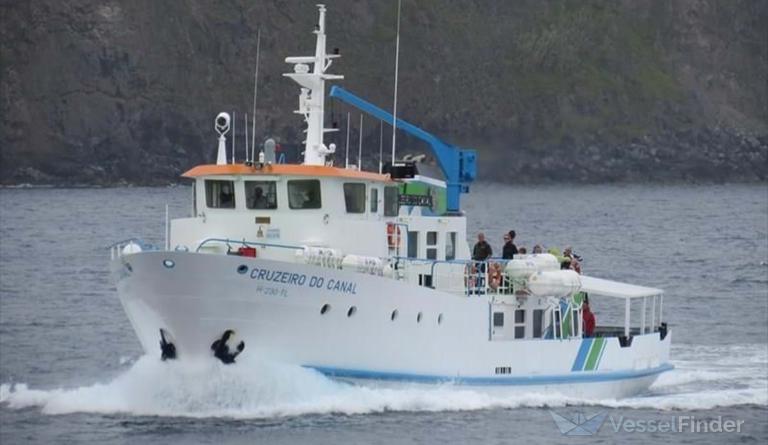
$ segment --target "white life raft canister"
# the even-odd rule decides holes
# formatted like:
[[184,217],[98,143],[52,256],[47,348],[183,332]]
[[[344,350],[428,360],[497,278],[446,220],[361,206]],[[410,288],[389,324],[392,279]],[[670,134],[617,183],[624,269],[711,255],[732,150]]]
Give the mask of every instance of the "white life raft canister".
[[540,271],[532,275],[528,281],[528,289],[534,295],[540,297],[550,296],[557,297],[564,297],[569,296],[579,291],[581,287],[579,274],[572,270],[550,270],[548,271]]

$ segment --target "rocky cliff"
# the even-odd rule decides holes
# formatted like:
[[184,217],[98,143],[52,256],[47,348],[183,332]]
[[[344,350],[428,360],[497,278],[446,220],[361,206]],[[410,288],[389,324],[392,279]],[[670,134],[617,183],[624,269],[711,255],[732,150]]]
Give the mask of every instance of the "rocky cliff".
[[[749,181],[766,179],[768,154],[768,2],[756,0],[495,1],[404,0],[403,7],[398,115],[454,143],[479,150],[481,177],[503,181]],[[218,2],[191,0],[168,2],[145,0],[111,2],[35,0],[1,0],[0,5],[0,182],[65,184],[168,183],[190,166],[215,159],[214,115],[221,110],[237,110],[239,119],[251,108],[257,29],[261,27],[262,51],[257,122],[257,138],[276,137],[287,147],[299,145],[303,123],[294,113],[298,89],[280,74],[287,69],[284,56],[312,54],[316,16],[315,2],[234,0]],[[341,85],[383,107],[391,108],[396,1],[328,0],[329,48],[339,47],[344,57],[332,69],[347,76]],[[378,151],[378,126],[370,119],[366,121],[366,152],[372,162]],[[328,118],[344,125],[347,108],[338,103],[327,106]],[[415,141],[402,137],[402,151],[424,149]]]

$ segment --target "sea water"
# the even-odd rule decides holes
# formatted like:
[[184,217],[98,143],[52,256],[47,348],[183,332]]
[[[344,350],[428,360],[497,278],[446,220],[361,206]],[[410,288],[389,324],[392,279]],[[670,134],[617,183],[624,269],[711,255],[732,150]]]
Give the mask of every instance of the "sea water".
[[[666,289],[664,316],[672,331],[672,360],[676,370],[663,374],[647,393],[623,400],[578,400],[545,393],[509,394],[492,390],[448,385],[386,384],[353,385],[329,379],[311,370],[241,356],[238,361],[249,366],[226,366],[214,361],[190,367],[143,354],[120,305],[108,273],[109,243],[135,235],[162,246],[167,203],[173,218],[189,214],[191,193],[188,187],[84,189],[0,189],[0,443],[388,443],[567,443],[572,442],[765,443],[768,435],[768,187],[760,185],[689,186],[513,186],[479,183],[463,199],[472,243],[477,232],[483,231],[499,253],[503,231],[515,229],[518,246],[572,247],[583,259],[585,274]],[[739,432],[648,432],[637,427],[682,421],[742,421]],[[553,420],[553,413],[567,418],[601,416],[600,428],[584,437],[564,436]],[[599,323],[611,321],[621,311],[595,300],[592,305]]]

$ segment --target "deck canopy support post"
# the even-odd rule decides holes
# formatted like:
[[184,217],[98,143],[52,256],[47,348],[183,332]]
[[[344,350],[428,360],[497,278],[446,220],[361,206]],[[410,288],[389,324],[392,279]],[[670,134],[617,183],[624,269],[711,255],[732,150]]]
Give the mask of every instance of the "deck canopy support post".
[[631,299],[626,297],[625,302],[625,314],[624,333],[625,337],[629,337],[630,333],[630,309]]
[[641,334],[645,334],[646,332],[646,321],[647,301],[647,297],[643,297],[642,300],[642,304],[641,325]]
[[654,295],[652,298],[651,307],[651,317],[650,324],[651,332],[654,332],[656,327],[656,300],[657,302],[658,295]]
[[663,321],[663,301],[664,297],[662,293],[661,295],[659,295],[660,300],[659,309],[659,323],[661,324]]

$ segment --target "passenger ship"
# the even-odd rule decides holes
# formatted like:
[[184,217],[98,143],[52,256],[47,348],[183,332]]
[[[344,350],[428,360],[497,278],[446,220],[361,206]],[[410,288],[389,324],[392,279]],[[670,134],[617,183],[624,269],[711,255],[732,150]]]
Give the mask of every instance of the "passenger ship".
[[[167,360],[217,360],[240,367],[244,356],[310,368],[332,377],[464,385],[519,386],[528,391],[541,391],[592,397],[626,397],[646,390],[659,374],[672,368],[669,362],[670,332],[662,321],[663,292],[657,289],[604,280],[561,269],[559,260],[551,254],[519,255],[511,260],[472,261],[466,235],[466,217],[460,209],[460,196],[475,178],[475,152],[449,144],[342,89],[334,86],[329,95],[427,142],[433,151],[444,177],[432,177],[416,164],[405,162],[391,164],[385,174],[332,165],[333,144],[324,144],[325,81],[343,77],[326,73],[337,54],[326,54],[325,8],[320,4],[314,56],[286,58],[294,70],[286,75],[301,86],[297,113],[303,116],[307,127],[302,164],[277,164],[271,143],[245,163],[228,162],[225,142],[231,119],[223,112],[215,120],[219,138],[217,163],[192,168],[183,175],[193,180],[192,216],[169,222],[165,249],[153,248],[133,239],[113,244],[111,267],[120,300],[145,352]],[[624,305],[624,326],[600,326],[587,338],[582,325],[582,306],[585,293],[595,302],[617,299]],[[640,317],[630,318],[631,308],[642,308]],[[501,270],[501,281],[489,276],[491,270]]]

